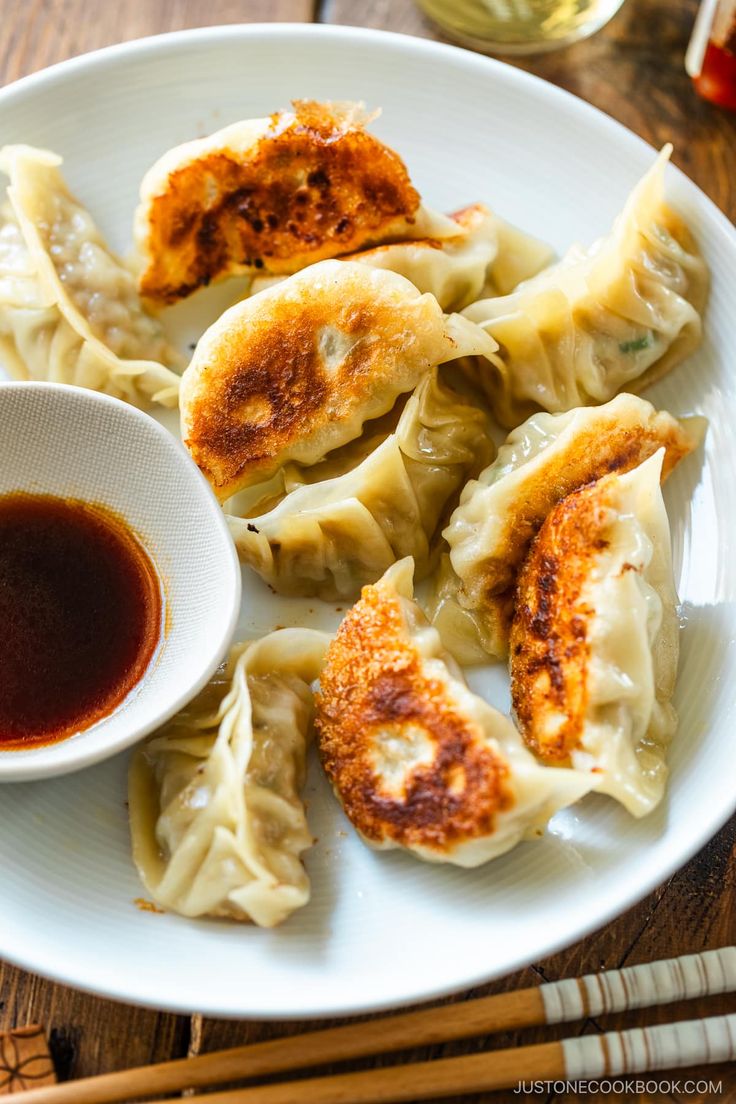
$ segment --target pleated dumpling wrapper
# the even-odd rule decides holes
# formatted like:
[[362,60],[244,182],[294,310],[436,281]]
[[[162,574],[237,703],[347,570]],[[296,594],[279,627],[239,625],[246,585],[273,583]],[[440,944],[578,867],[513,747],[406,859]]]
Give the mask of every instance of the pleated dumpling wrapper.
[[432,602],[432,618],[448,648],[462,664],[487,662],[488,656],[506,658],[517,576],[536,533],[553,507],[570,493],[608,473],[633,469],[663,446],[666,451],[661,473],[665,479],[679,462],[701,444],[707,425],[701,416],[678,419],[638,397],[624,393],[602,406],[581,408],[558,415],[539,413],[512,432],[501,446],[495,461],[465,488],[444,534],[451,550],[440,566]]
[[457,225],[457,233],[452,237],[395,242],[352,254],[345,259],[396,272],[406,277],[421,291],[433,294],[445,311],[455,311],[463,309],[484,295],[505,295],[514,289],[520,281],[530,278],[550,263],[553,254],[550,247],[505,222],[480,202],[453,213],[450,217]]
[[0,170],[9,176],[8,201],[0,210],[0,350],[5,365],[16,379],[48,381],[86,387],[143,407],[156,403],[171,407],[177,405],[180,376],[170,369],[180,364],[178,354],[169,346],[159,321],[146,312],[140,301],[134,276],[108,247],[88,212],[70,193],[60,171],[62,159],[49,151],[18,145],[0,149]]
[[677,601],[671,558],[669,525],[659,484],[664,450],[660,450],[640,466],[623,474],[612,473],[567,497],[555,507],[540,530],[520,575],[516,611],[511,629],[512,704],[525,741],[544,764],[589,771],[596,789],[617,799],[636,817],[649,813],[663,797],[667,776],[666,753],[678,720],[671,702],[675,687],[679,651]]
[[481,300],[463,312],[486,329],[500,343],[500,356],[491,363],[476,362],[477,377],[489,394],[496,417],[505,427],[514,427],[539,408],[558,413],[583,405],[607,402],[621,390],[638,392],[664,375],[699,345],[709,282],[708,269],[684,220],[664,201],[664,172],[672,148],[668,145],[632,193],[609,235],[585,251],[575,246],[561,262],[520,285],[511,295]]
[[457,665],[443,649],[437,631],[430,626],[413,598],[413,564],[409,557],[392,566],[377,584],[365,587],[361,598],[346,616],[328,650],[317,697],[316,727],[321,758],[331,784],[347,815],[366,842],[379,849],[401,848],[424,860],[474,867],[508,851],[520,840],[540,835],[552,814],[575,801],[591,788],[591,778],[575,770],[557,771],[539,765],[525,748],[512,722],[469,690]]
[[309,901],[310,884],[300,856],[313,843],[300,793],[304,781],[306,752],[313,716],[312,682],[319,676],[329,636],[309,629],[282,629],[253,642],[234,645],[225,664],[202,693],[158,734],[144,743],[134,754],[129,775],[129,806],[134,860],[146,889],[161,907],[188,917],[215,916],[272,927]]
[[229,309],[202,337],[181,382],[181,434],[188,449],[221,500],[269,478],[286,463],[316,464],[331,450],[359,437],[364,423],[389,411],[398,396],[412,390],[434,365],[483,350],[493,357],[496,344],[477,326],[458,315],[445,315],[432,295],[423,295],[403,276],[353,263],[330,260],[320,262]]
[[456,225],[447,217],[425,209],[400,156],[365,129],[374,117],[358,103],[295,101],[292,108],[266,117],[237,122],[205,138],[195,140],[168,151],[147,172],[141,184],[140,203],[135,216],[135,239],[143,260],[140,293],[160,302],[174,302],[217,279],[244,272],[291,274],[315,262],[382,242],[414,238],[442,238],[456,233]]
[[[433,567],[441,538],[441,528],[467,479],[478,472],[494,453],[484,412],[440,381],[435,368],[419,384],[398,416],[396,410],[365,429],[362,438],[334,451],[326,460],[309,468],[290,464],[277,475],[265,504],[261,499],[237,517],[235,499],[226,505],[229,526],[240,557],[280,594],[314,595],[326,600],[358,598],[362,585],[376,581],[393,562],[411,554],[422,577]],[[397,417],[399,422],[384,428],[380,423]]]

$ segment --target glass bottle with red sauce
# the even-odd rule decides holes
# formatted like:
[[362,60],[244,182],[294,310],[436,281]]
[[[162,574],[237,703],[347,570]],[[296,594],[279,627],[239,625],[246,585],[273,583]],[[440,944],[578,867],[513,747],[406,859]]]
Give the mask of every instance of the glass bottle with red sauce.
[[702,0],[685,60],[687,72],[692,78],[697,92],[704,98],[720,106],[736,111],[736,0]]

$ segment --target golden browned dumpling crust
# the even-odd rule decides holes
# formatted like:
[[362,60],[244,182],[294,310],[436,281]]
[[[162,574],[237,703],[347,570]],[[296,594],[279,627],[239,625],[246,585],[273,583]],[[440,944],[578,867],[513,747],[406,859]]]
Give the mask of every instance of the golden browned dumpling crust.
[[541,465],[535,482],[530,481],[524,488],[525,496],[517,511],[510,517],[494,561],[489,563],[486,594],[493,596],[507,592],[510,604],[513,596],[507,590],[513,583],[513,566],[523,560],[542,519],[565,496],[607,474],[627,472],[637,467],[663,445],[666,450],[662,470],[662,480],[666,479],[682,459],[689,455],[698,442],[697,435],[688,431],[687,423],[681,424],[665,412],[658,412],[644,425],[621,426],[613,422],[593,425],[591,433],[581,432],[560,457],[555,471],[549,471]]
[[488,746],[479,727],[453,701],[445,683],[430,676],[408,634],[399,597],[379,584],[364,587],[361,599],[346,616],[328,651],[317,698],[317,726],[321,760],[350,820],[368,841],[424,849],[441,854],[465,840],[488,835],[494,831],[494,818],[514,804],[507,763]]
[[308,464],[321,460],[330,450],[357,438],[365,421],[390,411],[398,395],[412,390],[431,368],[489,340],[481,329],[459,317],[447,318],[432,295],[421,295],[409,281],[394,273],[372,269],[353,263],[327,259],[232,307],[204,334],[182,379],[180,399],[182,438],[221,500],[270,476],[288,459]]
[[666,478],[680,461],[693,450],[693,441],[675,420],[665,414],[656,416],[646,427],[630,429],[612,426],[608,430],[600,429],[595,439],[581,434],[565,458],[565,465],[552,481],[549,472],[541,471],[538,486],[532,485],[513,528],[506,532],[506,546],[499,561],[490,564],[486,594],[498,603],[500,621],[507,627],[514,610],[513,586],[510,590],[509,565],[520,560],[533,537],[541,515],[570,488],[578,487],[608,473],[625,472],[637,467],[663,444],[666,448],[661,478]]
[[554,509],[542,527],[520,575],[515,614],[510,635],[512,702],[525,744],[547,768],[570,766],[588,775],[595,790],[616,798],[636,817],[647,815],[663,797],[667,776],[666,752],[677,726],[677,715],[671,701],[677,678],[679,630],[668,521],[660,487],[662,449],[631,472],[609,475],[569,496]]
[[477,617],[483,646],[489,653],[503,659],[507,654],[508,633],[513,613],[518,572],[541,525],[557,503],[576,490],[610,473],[628,473],[664,446],[663,479],[701,443],[704,431],[703,418],[677,419],[634,396],[621,394],[602,407],[582,408],[559,415],[537,414],[512,432],[500,449],[496,461],[467,487],[443,534],[449,543],[452,567],[457,577],[456,592],[459,605]]
[[527,746],[548,765],[569,765],[570,754],[579,746],[585,722],[588,700],[589,621],[596,613],[581,597],[585,583],[590,580],[594,563],[608,543],[605,534],[610,494],[615,476],[608,476],[569,495],[554,508],[541,528],[519,576],[515,613],[510,636],[512,704]]
[[292,273],[307,264],[356,250],[366,243],[384,240],[391,229],[412,221],[421,200],[399,155],[365,130],[366,116],[350,105],[295,101],[294,110],[274,113],[266,131],[245,151],[220,147],[192,155],[170,171],[163,189],[149,198],[146,211],[145,248],[148,263],[140,282],[141,294],[162,302],[174,302],[221,276],[248,267],[279,273]]

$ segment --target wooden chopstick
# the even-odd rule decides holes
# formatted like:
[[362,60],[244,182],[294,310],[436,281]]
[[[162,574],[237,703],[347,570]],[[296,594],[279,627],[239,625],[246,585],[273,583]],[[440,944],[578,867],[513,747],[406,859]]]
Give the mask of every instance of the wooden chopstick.
[[557,1042],[419,1063],[188,1097],[191,1104],[293,1104],[296,1097],[300,1104],[399,1104],[511,1088],[530,1081],[591,1080],[736,1060],[736,1014],[575,1038]]
[[[544,1024],[564,1022],[736,990],[736,947],[732,947],[555,982],[532,988],[463,1002],[452,1007],[436,1007],[269,1041],[85,1079],[25,1093],[24,1104],[106,1104],[215,1085],[409,1048]],[[530,1060],[550,1065],[559,1043],[528,1048]],[[516,1048],[515,1070],[532,1075],[526,1060],[520,1067]],[[438,1076],[442,1074],[442,1062],[433,1062]],[[217,1096],[206,1097],[210,1104],[217,1104]],[[373,1078],[383,1071],[370,1071]]]
[[298,1098],[299,1104],[397,1104],[458,1096],[515,1087],[532,1081],[591,1080],[736,1060],[736,1014],[699,1019],[591,1036],[576,1037],[557,1042],[459,1057],[188,1097],[188,1104],[293,1104]]

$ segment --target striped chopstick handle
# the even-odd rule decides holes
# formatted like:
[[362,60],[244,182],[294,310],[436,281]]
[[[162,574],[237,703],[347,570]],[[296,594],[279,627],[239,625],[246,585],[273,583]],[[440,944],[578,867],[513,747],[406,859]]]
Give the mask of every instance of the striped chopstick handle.
[[612,1012],[618,1012],[732,991],[736,989],[736,946],[710,951],[545,984],[540,987],[547,1023],[565,1022]]
[[689,1067],[736,1060],[736,1013],[699,1020],[684,1021],[668,1024],[563,1040],[562,1045],[565,1064],[565,1075],[572,1080],[591,1079],[628,1074]]

